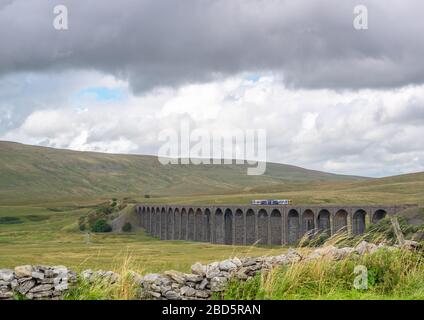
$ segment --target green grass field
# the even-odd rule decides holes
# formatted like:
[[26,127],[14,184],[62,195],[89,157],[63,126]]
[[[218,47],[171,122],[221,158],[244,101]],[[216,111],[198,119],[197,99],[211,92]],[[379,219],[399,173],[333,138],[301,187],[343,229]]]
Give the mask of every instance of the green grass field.
[[0,223],[0,268],[26,264],[63,265],[79,271],[88,268],[110,270],[118,270],[125,260],[130,259],[133,270],[143,273],[150,272],[157,272],[172,269],[188,272],[192,264],[197,261],[208,262],[225,259],[231,256],[256,255],[272,254],[285,251],[281,248],[261,248],[237,247],[190,242],[176,241],[161,241],[146,235],[142,232],[126,234],[89,234],[78,231],[77,224],[78,217],[87,213],[88,209],[73,209],[61,212],[41,207],[24,206],[6,207],[2,206],[0,210],[0,219],[6,217],[14,217],[19,218],[19,223],[5,224]]

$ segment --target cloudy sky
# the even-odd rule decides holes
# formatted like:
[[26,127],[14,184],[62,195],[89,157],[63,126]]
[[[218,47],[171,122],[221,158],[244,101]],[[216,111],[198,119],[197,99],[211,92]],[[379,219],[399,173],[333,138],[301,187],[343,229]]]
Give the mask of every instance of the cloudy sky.
[[[158,141],[159,131],[169,128],[178,128],[182,119],[190,119],[193,127],[211,130],[252,129],[267,129],[267,161],[287,163],[324,171],[380,177],[424,170],[424,2],[420,0],[374,0],[370,1],[308,0],[125,0],[115,1],[93,0],[0,0],[0,139],[69,149],[124,153],[157,154],[162,142]],[[63,3],[68,9],[68,30],[56,30],[53,26],[55,15],[52,8]],[[368,8],[368,30],[357,30],[353,27],[354,9],[360,3]]]

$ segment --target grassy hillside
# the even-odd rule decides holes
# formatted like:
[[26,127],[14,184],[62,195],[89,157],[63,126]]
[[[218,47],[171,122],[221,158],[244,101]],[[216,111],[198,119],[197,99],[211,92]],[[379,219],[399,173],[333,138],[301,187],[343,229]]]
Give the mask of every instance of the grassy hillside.
[[[247,191],[236,194],[177,196],[165,197],[149,199],[137,199],[149,203],[201,204],[209,204],[213,203],[220,204],[226,203],[231,204],[248,204],[252,198],[285,198],[292,199],[294,203],[298,205],[303,204],[399,204],[412,203],[424,206],[424,172],[377,179],[338,181],[315,181],[287,183],[284,185],[279,185],[280,189],[268,188],[257,188],[251,192]],[[415,215],[416,211],[409,213]]]
[[268,163],[266,173],[262,176],[250,176],[246,174],[247,166],[233,165],[161,165],[155,156],[121,155],[74,151],[32,146],[8,142],[0,142],[0,203],[16,204],[35,201],[81,199],[130,195],[144,195],[163,196],[211,194],[228,194],[268,192],[296,189],[301,185],[312,182],[339,182],[357,180],[362,178],[325,173],[282,164]]

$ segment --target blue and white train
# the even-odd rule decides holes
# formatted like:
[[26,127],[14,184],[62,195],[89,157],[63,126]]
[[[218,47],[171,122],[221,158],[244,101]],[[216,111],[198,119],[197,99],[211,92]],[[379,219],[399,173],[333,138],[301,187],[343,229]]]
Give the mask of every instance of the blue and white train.
[[286,199],[282,200],[252,200],[251,203],[253,205],[290,205],[292,204],[292,200],[289,200]]

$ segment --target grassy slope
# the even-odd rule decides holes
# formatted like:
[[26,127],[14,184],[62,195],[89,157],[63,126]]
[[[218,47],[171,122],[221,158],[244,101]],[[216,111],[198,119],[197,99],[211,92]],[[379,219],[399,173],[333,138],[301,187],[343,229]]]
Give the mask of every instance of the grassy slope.
[[416,173],[407,175],[362,181],[319,181],[292,183],[287,184],[277,191],[263,189],[256,192],[247,192],[235,194],[207,195],[162,197],[155,199],[145,199],[139,198],[140,201],[151,203],[175,203],[179,204],[184,203],[190,204],[225,203],[245,204],[249,203],[251,199],[266,198],[287,198],[292,199],[295,204],[393,204],[416,203],[422,206],[424,205],[424,173]]
[[173,165],[163,166],[153,156],[119,155],[73,151],[31,146],[7,142],[0,142],[0,203],[19,204],[26,202],[53,200],[64,200],[110,196],[150,194],[159,196],[174,195],[221,194],[289,190],[306,182],[319,181],[342,181],[360,179],[355,177],[337,175],[320,172],[287,165],[268,163],[266,175],[260,176],[246,176],[247,166],[229,165]]

